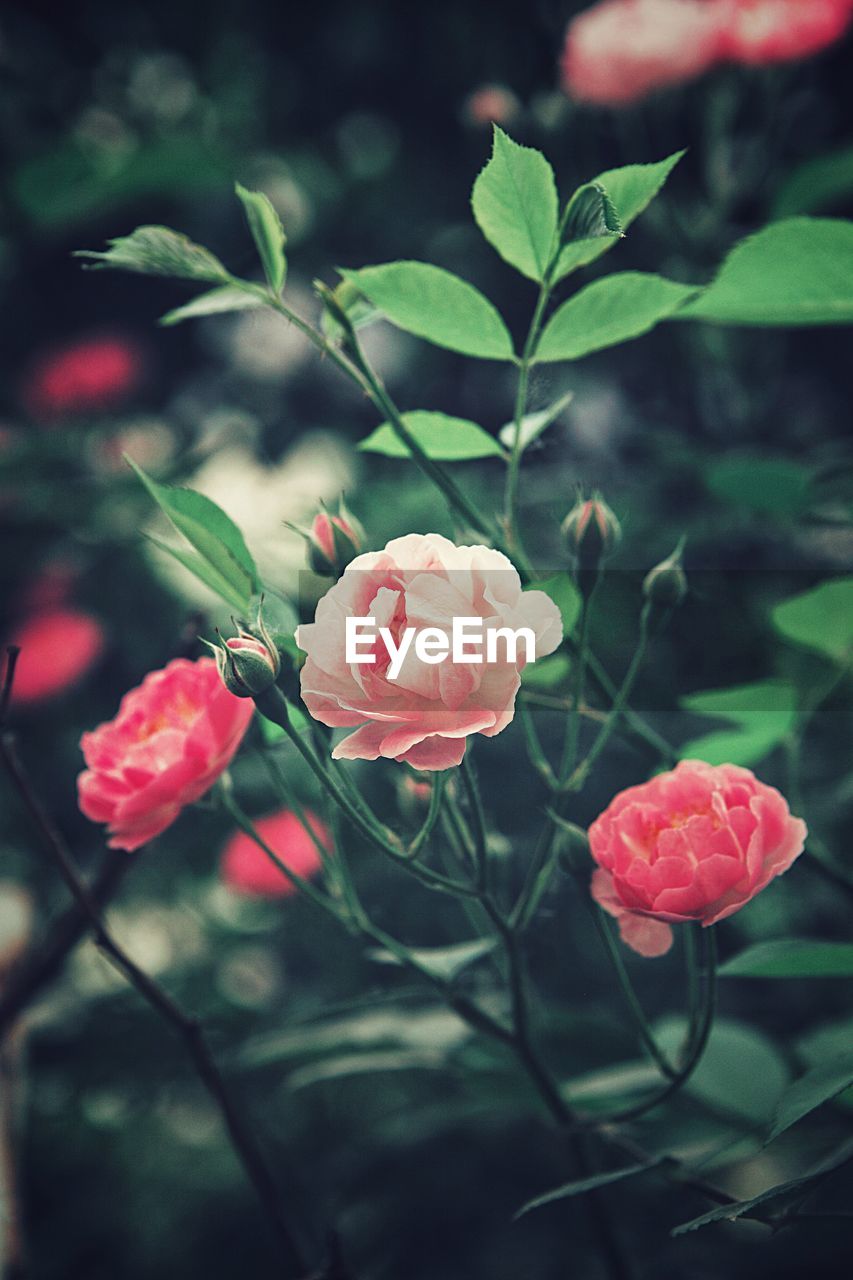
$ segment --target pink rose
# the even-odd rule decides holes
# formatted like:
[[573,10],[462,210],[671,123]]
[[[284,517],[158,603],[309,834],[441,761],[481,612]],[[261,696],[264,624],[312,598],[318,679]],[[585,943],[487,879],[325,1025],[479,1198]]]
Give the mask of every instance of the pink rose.
[[[498,628],[529,628],[537,659],[557,648],[563,636],[559,611],[544,591],[523,592],[518,574],[505,555],[482,546],[456,546],[443,536],[413,534],[391,541],[382,552],[359,555],[318,603],[314,623],[300,626],[295,639],[308,656],[301,673],[301,694],[311,715],[331,727],[359,727],[335,747],[334,757],[363,759],[392,758],[424,770],[443,770],[461,762],[469,734],[497,735],[513,718],[515,698],[527,655],[524,642],[518,645],[514,661],[507,647],[496,640],[497,661],[454,661],[452,653],[442,661],[422,661],[411,642],[396,673],[378,628],[385,628],[397,647],[428,629],[449,647],[455,618],[472,619],[480,624],[483,640]],[[361,651],[367,662],[347,661],[347,618],[372,619],[377,641]],[[484,657],[488,644],[479,644]]]
[[599,905],[618,920],[622,940],[645,957],[664,954],[672,944],[671,923],[698,921],[705,927],[736,912],[793,863],[803,849],[807,832],[805,822],[791,815],[785,799],[776,789],[761,782],[748,769],[728,764],[714,766],[698,761],[682,761],[675,769],[620,792],[589,829],[590,850],[599,868],[593,873],[591,891]]
[[578,15],[568,26],[561,66],[563,88],[574,100],[617,107],[639,101],[654,90],[690,80],[710,68],[720,58],[722,33],[718,0],[605,0]]
[[185,806],[198,800],[224,771],[238,749],[254,712],[253,701],[236,697],[224,688],[214,660],[205,657],[194,662],[180,658],[146,676],[141,685],[124,696],[116,718],[83,735],[80,743],[88,768],[77,778],[80,809],[92,821],[108,823],[109,847],[133,851],[170,826]]
[[34,704],[61,694],[82,680],[100,656],[104,648],[105,639],[102,625],[89,614],[73,608],[58,607],[34,613],[18,626],[8,643],[19,646],[21,651],[16,668],[13,695],[15,704]]
[[848,27],[853,16],[853,0],[719,0],[727,12],[724,17],[724,56],[734,61],[746,64],[761,65],[807,57],[818,52],[838,39]]
[[[221,878],[232,890],[249,896],[282,897],[296,893],[295,886],[250,836],[238,829],[228,840],[221,859]],[[254,824],[257,832],[288,868],[305,880],[322,870],[322,861],[315,843],[294,813],[286,809],[259,819]],[[326,827],[316,815],[306,809],[305,819],[325,850],[331,851],[331,837]]]

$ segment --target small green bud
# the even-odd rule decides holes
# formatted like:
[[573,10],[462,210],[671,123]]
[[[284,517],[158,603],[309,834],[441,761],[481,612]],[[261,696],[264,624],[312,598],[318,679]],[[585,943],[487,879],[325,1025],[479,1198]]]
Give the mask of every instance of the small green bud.
[[222,644],[209,646],[214,652],[220,677],[228,690],[239,697],[251,697],[264,692],[276,682],[280,669],[280,658],[274,645],[241,629],[236,637],[231,637]]
[[687,580],[682,563],[682,555],[684,544],[683,537],[672,553],[651,570],[646,576],[643,583],[643,593],[646,600],[651,604],[664,608],[671,608],[680,604],[687,592]]
[[597,491],[591,498],[578,500],[563,521],[561,528],[564,539],[578,569],[596,569],[602,561],[614,551],[621,539],[621,526],[616,516]]

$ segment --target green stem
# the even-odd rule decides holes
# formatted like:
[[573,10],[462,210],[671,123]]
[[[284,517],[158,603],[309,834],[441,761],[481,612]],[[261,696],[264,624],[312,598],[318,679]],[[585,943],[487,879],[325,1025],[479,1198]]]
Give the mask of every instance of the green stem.
[[255,696],[255,702],[261,714],[283,729],[324,789],[328,793],[355,828],[396,863],[408,868],[411,874],[429,888],[457,896],[476,896],[476,890],[471,886],[450,879],[410,859],[395,835],[374,820],[369,820],[352,803],[290,722],[286,699],[277,686],[272,686],[263,693]]
[[598,1116],[589,1121],[596,1126],[625,1122],[638,1118],[659,1106],[681,1089],[696,1069],[705,1051],[713,1025],[716,1002],[716,965],[717,961],[716,940],[713,931],[713,925],[702,931],[705,947],[705,997],[700,1017],[692,1043],[688,1033],[687,1055],[682,1065],[671,1075],[667,1084],[655,1094],[639,1103],[607,1117]]
[[546,275],[540,287],[536,305],[519,364],[519,375],[514,414],[514,430],[512,447],[507,469],[504,502],[504,523],[509,546],[514,549],[520,545],[517,524],[517,512],[521,457],[523,452],[523,422],[527,404],[530,364],[539,338],[542,319],[550,294],[550,281]]
[[605,748],[617,725],[634,685],[647,649],[649,637],[648,630],[650,614],[650,607],[647,602],[643,607],[640,622],[640,637],[627,671],[607,717],[586,757],[561,784],[561,789],[567,791],[577,791],[581,789],[594,764]]
[[406,850],[406,857],[410,859],[416,858],[430,836],[439,817],[445,793],[446,779],[444,772],[439,772],[435,776],[431,786],[429,809],[423,824],[409,845]]
[[589,894],[588,885],[578,876],[578,882],[608,956],[625,1003],[639,1033],[642,1042],[662,1074],[672,1081],[677,1074],[677,1069],[670,1064],[658,1045],[629,977],[611,927],[609,919],[593,901]]
[[351,336],[351,352],[353,359],[348,359],[337,346],[274,295],[269,295],[269,306],[293,324],[343,373],[360,388],[389,424],[424,474],[440,489],[451,507],[468,523],[480,533],[490,538],[494,537],[494,527],[467,496],[462,492],[447,472],[425,453],[406,425],[378,376],[365,358],[353,332]]
[[483,893],[488,892],[488,851],[485,816],[475,772],[467,751],[463,758],[460,769],[473,819],[473,834],[477,873],[477,887]]

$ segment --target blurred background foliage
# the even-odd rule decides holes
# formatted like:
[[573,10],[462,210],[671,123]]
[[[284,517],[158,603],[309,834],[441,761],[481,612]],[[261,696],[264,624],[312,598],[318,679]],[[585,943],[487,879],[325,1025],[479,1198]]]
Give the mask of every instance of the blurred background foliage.
[[[535,296],[484,244],[469,215],[469,187],[489,152],[491,119],[549,155],[565,192],[604,169],[690,149],[664,192],[606,265],[704,281],[730,244],[783,212],[853,214],[848,38],[814,61],[761,70],[724,69],[623,112],[574,106],[558,89],[557,62],[572,4],[329,2],[323,6],[81,2],[64,8],[10,2],[0,18],[4,168],[0,214],[0,285],[7,322],[0,393],[0,626],[6,637],[59,608],[97,621],[102,641],[57,690],[35,688],[14,710],[25,756],[84,867],[95,871],[104,856],[101,835],[75,809],[80,731],[112,715],[122,693],[223,619],[217,605],[150,550],[140,533],[157,530],[149,499],[121,461],[124,450],[161,479],[185,479],[219,501],[243,529],[268,582],[293,591],[305,562],[302,542],[283,527],[345,491],[373,546],[408,531],[451,528],[413,468],[353,448],[377,424],[370,408],[277,318],[248,312],[160,330],[155,319],[184,299],[180,284],[82,271],[70,253],[150,222],[180,227],[242,274],[256,268],[232,181],[267,191],[287,227],[293,304],[316,315],[311,279],[335,283],[334,269],[407,257],[429,259],[474,280],[522,333]],[[333,1225],[358,1280],[597,1277],[601,1272],[583,1201],[567,1201],[511,1222],[523,1201],[567,1179],[563,1149],[513,1067],[398,971],[379,964],[304,902],[241,899],[217,878],[224,818],[203,804],[131,863],[109,918],[133,956],[203,1020],[286,1189],[288,1209],[314,1254]],[[626,347],[534,373],[534,408],[575,392],[557,423],[527,455],[522,515],[538,565],[562,566],[558,527],[579,486],[601,486],[626,531],[592,639],[612,674],[623,671],[635,643],[640,576],[686,534],[690,598],[653,652],[637,705],[676,744],[734,727],[689,694],[769,679],[832,683],[826,655],[787,644],[770,623],[774,606],[851,565],[850,359],[848,330],[760,331],[671,324]],[[18,1028],[16,1178],[33,1280],[271,1275],[269,1241],[217,1121],[173,1037],[84,943]],[[750,1196],[821,1156],[850,1117],[845,1098],[764,1151],[760,1137],[787,1082],[823,1053],[850,1047],[849,990],[827,982],[726,982],[710,1052],[682,1100],[638,1125],[647,1148],[666,1142],[703,1160],[733,1195]],[[611,1188],[613,1215],[638,1277],[849,1276],[850,1223],[825,1221],[775,1235],[751,1222],[669,1239],[669,1228],[703,1211],[695,1196],[650,1178]],[[567,880],[552,890],[530,942],[532,971],[549,1007],[546,1037],[559,1073],[588,1098],[630,1086],[607,1072],[639,1058],[587,916]],[[365,345],[404,408],[428,407],[471,418],[496,435],[513,411],[511,374],[438,350],[381,324],[365,331]],[[840,686],[811,720],[801,768],[808,823],[850,870],[849,687]],[[4,909],[0,950],[9,960],[67,905],[16,798],[4,790],[0,826]],[[723,928],[724,956],[755,940],[793,935],[844,939],[850,917],[839,889],[798,868]],[[362,850],[356,876],[376,919],[415,945],[446,945],[471,935],[457,905],[432,898]],[[545,793],[513,787],[520,747],[516,726],[476,752],[502,855],[521,860]],[[641,747],[614,742],[573,816],[584,823],[656,763]],[[661,961],[628,961],[647,1007],[670,1028],[683,1005],[678,953]],[[785,704],[775,700],[776,730],[748,723],[736,744],[767,782],[787,785]],[[358,784],[401,825],[417,819],[393,775],[362,765]],[[233,770],[245,808],[260,815],[274,806],[265,769],[250,749]],[[459,463],[458,476],[485,503],[499,494],[499,463]],[[280,755],[302,800],[320,801],[284,746]],[[461,979],[487,989],[488,960]],[[95,362],[73,362],[79,343],[96,343]]]

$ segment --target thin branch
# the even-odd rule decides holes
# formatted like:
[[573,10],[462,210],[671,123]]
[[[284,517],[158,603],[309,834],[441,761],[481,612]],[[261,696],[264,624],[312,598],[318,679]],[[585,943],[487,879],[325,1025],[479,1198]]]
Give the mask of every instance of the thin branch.
[[[61,972],[68,956],[90,930],[89,917],[75,900],[57,919],[40,945],[25,955],[12,971],[0,995],[0,1042],[14,1025],[16,1021],[40,994]],[[112,898],[124,876],[136,860],[111,850],[109,855],[88,890],[90,897],[100,912]]]
[[279,1194],[265,1161],[245,1126],[208,1048],[201,1026],[178,1007],[167,993],[137,966],[113,938],[102,921],[94,898],[80,875],[70,851],[36,792],[19,756],[14,735],[7,731],[0,734],[0,754],[7,771],[71,894],[87,921],[100,950],[136,991],[183,1039],[196,1071],[219,1110],[234,1150],[268,1217],[277,1239],[286,1272],[295,1276],[304,1274],[306,1270],[301,1254],[281,1211]]

